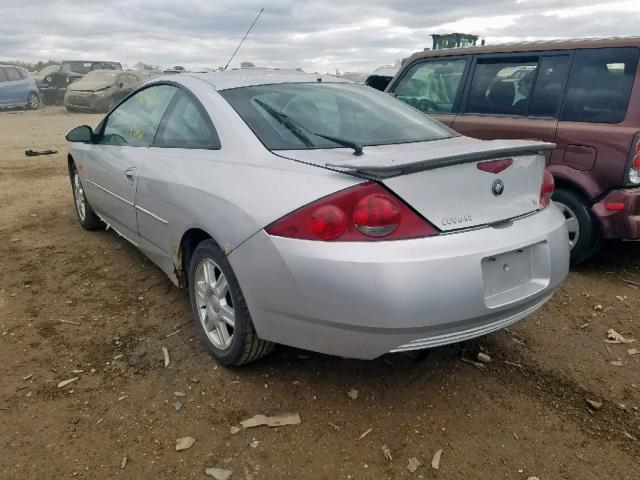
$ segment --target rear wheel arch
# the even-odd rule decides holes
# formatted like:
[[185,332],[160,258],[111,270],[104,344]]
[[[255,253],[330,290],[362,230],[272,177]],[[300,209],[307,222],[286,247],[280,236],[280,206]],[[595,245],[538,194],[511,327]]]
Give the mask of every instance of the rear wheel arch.
[[[579,189],[569,182],[559,182],[553,195],[553,199],[558,205],[568,222],[567,227],[569,228],[570,242],[572,242],[571,253],[571,261],[572,265],[577,265],[585,261],[594,255],[599,250],[601,243],[601,235],[599,219],[595,216],[591,210],[592,203],[586,195]],[[569,220],[573,219],[574,231],[569,226]]]
[[186,288],[188,284],[188,273],[191,259],[195,250],[200,243],[206,240],[212,240],[219,246],[219,244],[212,235],[200,228],[194,227],[185,231],[182,236],[174,260],[174,269],[178,282],[179,288]]
[[581,197],[584,202],[584,204],[590,208],[593,204],[593,203],[588,194],[580,185],[570,181],[564,178],[559,178],[554,175],[555,189],[560,189],[570,191],[575,194]]

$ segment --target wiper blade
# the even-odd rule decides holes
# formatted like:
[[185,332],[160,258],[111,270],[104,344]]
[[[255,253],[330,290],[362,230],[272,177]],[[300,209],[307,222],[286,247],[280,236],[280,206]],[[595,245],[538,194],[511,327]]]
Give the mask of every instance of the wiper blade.
[[285,114],[276,110],[264,102],[256,98],[255,102],[282,124],[301,140],[307,146],[315,146],[301,130],[304,130],[310,134],[333,142],[339,145],[354,149],[354,155],[358,156],[363,155],[363,146],[356,142],[338,137],[318,133],[311,130]]
[[305,146],[310,147],[314,146],[313,142],[300,130],[286,114],[279,112],[264,102],[258,99],[253,100],[264,109],[268,113],[280,123],[283,125],[300,140],[302,141]]
[[358,156],[363,155],[363,146],[360,144],[350,140],[323,134],[318,133],[305,129],[310,133],[314,135],[331,141],[342,146],[354,149],[354,155]]

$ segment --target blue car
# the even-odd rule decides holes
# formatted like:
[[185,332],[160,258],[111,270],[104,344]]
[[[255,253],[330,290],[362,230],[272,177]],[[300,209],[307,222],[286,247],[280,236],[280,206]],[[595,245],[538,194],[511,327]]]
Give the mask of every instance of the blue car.
[[25,69],[11,65],[0,65],[0,108],[23,106],[34,110],[38,108],[40,104],[40,98],[36,84],[34,80]]

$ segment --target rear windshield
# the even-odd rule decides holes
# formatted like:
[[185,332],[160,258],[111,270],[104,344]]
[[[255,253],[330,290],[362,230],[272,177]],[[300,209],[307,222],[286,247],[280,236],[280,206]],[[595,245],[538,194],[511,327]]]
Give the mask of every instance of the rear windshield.
[[457,135],[454,131],[390,96],[365,86],[345,83],[295,83],[245,87],[221,91],[221,95],[228,101],[265,145],[270,150],[291,150],[321,148],[336,148],[342,146],[333,141],[314,134],[334,137],[367,146],[427,141],[452,137]]

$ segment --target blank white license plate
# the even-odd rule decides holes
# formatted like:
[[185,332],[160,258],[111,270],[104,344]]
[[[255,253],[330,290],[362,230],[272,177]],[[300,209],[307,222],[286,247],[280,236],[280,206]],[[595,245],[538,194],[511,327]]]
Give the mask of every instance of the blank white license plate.
[[532,282],[533,272],[531,247],[524,248],[501,254],[484,258],[482,261],[482,266],[485,300],[489,300],[494,297],[499,296],[518,289],[523,286]]

